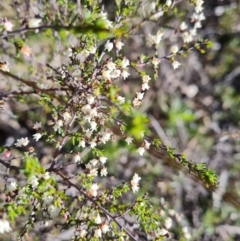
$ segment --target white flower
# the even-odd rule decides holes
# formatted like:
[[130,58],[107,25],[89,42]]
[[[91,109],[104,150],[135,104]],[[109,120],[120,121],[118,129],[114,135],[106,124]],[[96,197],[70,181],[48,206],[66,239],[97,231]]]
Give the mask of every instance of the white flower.
[[166,3],[166,4],[168,7],[172,5],[172,0],[167,0]]
[[79,153],[77,153],[75,154],[73,159],[75,163],[80,163],[81,161],[81,157]]
[[135,93],[137,94],[137,99],[142,100],[144,96],[144,92],[139,92]]
[[33,129],[37,129],[36,130],[41,128],[41,123],[40,122],[36,122],[33,127]]
[[103,133],[101,139],[100,137],[100,141],[104,144],[108,141],[110,140],[111,134],[111,133],[107,131]]
[[50,173],[48,171],[46,172],[42,175],[42,177],[44,180],[48,180],[50,177]]
[[57,217],[61,210],[60,208],[53,205],[51,205],[48,207],[48,211],[49,213],[51,218],[53,218]]
[[17,143],[15,143],[15,146],[19,147],[26,146],[28,145],[29,141],[27,137],[26,138],[22,138],[17,140]]
[[[93,165],[91,166],[96,166],[98,162],[98,160],[97,159],[93,159],[89,162]],[[90,169],[91,169],[91,168],[90,167]]]
[[132,180],[130,182],[132,190],[134,193],[139,190],[139,185],[138,187],[139,184],[140,179],[141,181],[141,177],[137,176],[139,175],[135,173]]
[[142,78],[142,79],[144,83],[148,83],[151,79],[149,75],[144,75]]
[[85,115],[86,114],[87,114],[91,108],[90,104],[88,104],[84,105],[81,109]]
[[117,96],[117,99],[121,105],[122,104],[125,102],[125,97],[119,96]]
[[91,54],[95,54],[96,50],[97,50],[95,46],[91,46],[89,49],[89,51]]
[[173,61],[172,64],[173,68],[176,69],[182,64],[177,61]]
[[14,181],[12,182],[7,183],[7,190],[11,192],[16,190],[17,188],[17,183]]
[[111,76],[112,78],[116,78],[120,77],[121,73],[122,72],[118,69],[116,69],[112,71]]
[[64,111],[63,116],[64,121],[68,122],[71,118],[71,116],[69,112],[65,112]]
[[109,53],[113,48],[113,43],[111,42],[107,42],[105,46],[105,50],[106,48]]
[[104,165],[106,163],[107,157],[101,156],[99,159],[102,164]]
[[95,97],[91,95],[87,96],[87,101],[90,106],[95,100]]
[[107,66],[108,70],[112,71],[116,69],[116,64],[110,61],[111,62],[108,62],[106,66]]
[[42,22],[42,19],[40,18],[32,18],[28,20],[28,27],[31,28],[35,28],[39,27],[41,22]]
[[149,141],[144,140],[146,150],[147,149],[149,149],[151,145],[151,143],[147,142]]
[[83,230],[80,231],[79,236],[82,238],[86,236],[87,232],[87,231],[83,229]]
[[124,69],[129,66],[130,63],[128,59],[124,57],[122,61],[121,60],[121,64],[120,64],[123,69]]
[[137,150],[140,155],[143,156],[143,155],[145,151],[144,147],[139,147],[141,148],[137,148],[139,149]]
[[158,12],[153,14],[150,18],[150,20],[156,21],[157,20],[162,16],[163,16],[164,12],[162,10],[158,11]]
[[180,26],[180,30],[182,30],[182,31],[188,28],[188,24],[187,26],[186,22],[183,21]]
[[98,174],[98,169],[96,168],[91,168],[89,174],[86,176],[96,177]]
[[90,55],[90,52],[88,50],[84,49],[85,50],[81,51],[81,55],[86,58]]
[[163,228],[159,230],[159,234],[160,236],[164,236],[169,232],[165,229]]
[[175,54],[178,52],[179,48],[175,45],[171,47],[171,51],[174,55]]
[[95,131],[97,127],[97,123],[95,121],[91,121],[90,123],[91,127],[91,131]]
[[147,42],[147,44],[150,48],[152,45],[158,45],[160,42],[162,38],[163,34],[164,33],[159,30],[156,35],[153,35],[149,34],[148,37]]
[[4,20],[2,23],[3,27],[4,25],[5,30],[10,32],[11,31],[12,31],[14,25],[12,24],[13,23],[7,20]]
[[142,90],[144,91],[149,89],[150,88],[148,84],[149,83],[143,83],[142,86]]
[[102,77],[106,80],[111,80],[111,71],[109,70],[104,69],[103,71],[102,69]]
[[89,195],[93,197],[96,197],[97,196],[97,192],[99,188],[98,184],[94,184],[96,183],[92,184],[88,192],[88,196]]
[[42,137],[42,134],[41,133],[37,133],[33,135],[33,139],[37,141]]
[[39,184],[38,179],[36,176],[32,176],[29,180],[29,184],[35,189],[38,185]]
[[124,69],[121,73],[121,75],[123,78],[124,79],[128,78],[129,74],[130,76],[129,72],[128,72],[125,70]]
[[132,143],[133,139],[132,137],[127,137],[125,140],[129,146],[130,143]]
[[108,173],[106,168],[104,166],[101,170],[100,175],[103,176],[107,176]]
[[152,60],[152,64],[153,64],[155,68],[157,68],[160,62],[161,61],[157,58],[155,56]]
[[133,101],[133,106],[138,107],[141,105],[142,101],[137,98],[136,97]]
[[120,51],[124,45],[124,43],[118,40],[115,42],[115,44],[116,48]]
[[203,9],[202,4],[203,6],[204,1],[202,0],[197,0],[195,3],[195,11],[198,13],[202,11]]
[[100,224],[102,222],[101,218],[99,214],[98,213],[95,219],[95,223],[97,224]]
[[82,139],[79,143],[79,147],[83,147],[83,149],[86,145],[85,141],[83,140]]
[[5,219],[0,219],[0,234],[7,233],[11,231],[12,231],[12,227],[11,229],[9,222]]
[[96,237],[101,238],[102,236],[102,232],[100,228],[99,228],[95,230],[94,235]]
[[53,199],[53,196],[49,195],[44,195],[42,199],[43,200],[43,204],[46,206],[52,203]]
[[184,43],[188,43],[192,41],[193,41],[193,39],[192,35],[188,32],[184,32],[182,35],[182,36]]
[[92,140],[93,141],[89,142],[90,146],[92,149],[96,147],[97,145],[96,141]]
[[88,130],[85,130],[85,133],[88,138],[90,138],[92,134],[92,131],[90,129],[86,129]]
[[101,228],[102,232],[105,233],[109,231],[109,226],[105,223],[104,223]]
[[165,225],[166,229],[170,229],[172,226],[172,220],[169,216],[165,221]]
[[5,61],[0,63],[0,68],[2,71],[9,72],[9,66],[7,62]]

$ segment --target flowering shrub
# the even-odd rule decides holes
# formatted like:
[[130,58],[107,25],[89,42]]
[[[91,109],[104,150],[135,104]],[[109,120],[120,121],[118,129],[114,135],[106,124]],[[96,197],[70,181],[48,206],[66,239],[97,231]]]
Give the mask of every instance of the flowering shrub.
[[[198,31],[205,17],[203,13],[203,1],[196,0],[185,2],[168,0],[164,3],[152,1],[117,1],[108,7],[107,3],[88,0],[75,3],[64,1],[51,2],[43,1],[40,5],[32,3],[28,10],[29,16],[21,21],[26,5],[14,3],[17,20],[10,16],[3,18],[1,22],[1,37],[2,45],[6,45],[5,54],[0,66],[3,85],[0,96],[3,102],[16,101],[18,109],[6,116],[15,120],[21,111],[25,111],[25,128],[14,136],[14,140],[8,140],[1,148],[1,164],[5,167],[1,203],[0,234],[4,233],[13,239],[27,240],[37,234],[45,233],[54,238],[64,240],[162,240],[171,236],[172,216],[178,221],[183,228],[180,234],[186,240],[191,239],[191,235],[177,212],[168,208],[164,200],[160,201],[162,206],[159,210],[149,201],[147,193],[141,193],[141,186],[144,179],[134,170],[127,176],[121,177],[112,170],[114,166],[111,148],[117,153],[122,147],[141,156],[147,153],[190,175],[191,178],[210,190],[214,190],[217,183],[216,174],[203,163],[194,163],[171,147],[152,137],[147,116],[141,109],[148,91],[159,80],[159,69],[163,61],[169,62],[173,71],[181,66],[182,58],[195,50],[204,53],[211,43],[198,37]],[[145,52],[140,49],[131,55],[130,41],[141,41],[149,51]],[[161,55],[158,50],[160,45],[166,45],[166,54]],[[175,43],[169,46],[167,38],[174,34]],[[127,95],[127,89],[134,80],[136,85],[129,91],[132,95]],[[168,16],[174,16],[173,20],[168,20]],[[14,233],[8,234],[12,229]]]

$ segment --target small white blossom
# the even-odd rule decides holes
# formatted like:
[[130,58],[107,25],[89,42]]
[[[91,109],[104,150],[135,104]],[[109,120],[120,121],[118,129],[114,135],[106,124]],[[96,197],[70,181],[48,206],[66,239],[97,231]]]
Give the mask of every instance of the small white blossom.
[[172,5],[172,0],[167,0],[166,3],[166,4],[168,7]]
[[172,220],[169,216],[165,221],[165,225],[166,229],[170,229],[172,226]]
[[159,234],[160,236],[164,236],[169,233],[168,232],[166,229],[165,229],[163,228],[159,230]]
[[92,184],[88,192],[89,195],[93,197],[96,197],[97,196],[97,192],[99,188],[98,184]]
[[12,182],[7,183],[7,190],[11,192],[15,191],[17,188],[17,183],[14,181]]
[[134,193],[139,190],[139,182],[141,179],[141,177],[137,176],[139,175],[135,173],[133,177],[133,178],[130,183],[131,185],[132,190]]
[[79,147],[83,147],[83,149],[86,145],[85,141],[83,140],[82,139],[79,143]]
[[127,137],[125,140],[129,146],[130,143],[132,143],[133,139],[132,137]]
[[140,155],[143,156],[143,155],[145,151],[144,147],[139,147],[141,148],[137,148],[139,149],[137,150]]
[[193,41],[193,36],[188,32],[184,32],[182,35],[182,36],[184,43],[188,43]]
[[91,121],[90,123],[91,127],[91,131],[95,131],[97,127],[97,123],[95,121]]
[[127,77],[131,74],[125,70],[124,69],[121,73],[121,75],[123,78],[124,79],[129,78]]
[[142,90],[144,91],[149,89],[151,87],[147,84],[149,83],[143,83],[142,86]]
[[156,21],[162,16],[163,16],[164,13],[163,10],[162,10],[158,11],[158,12],[153,14],[150,18],[150,20]]
[[105,50],[106,48],[109,53],[113,48],[113,43],[111,42],[107,42],[105,46]]
[[98,214],[95,219],[95,223],[97,224],[101,224],[102,221],[100,215]]
[[68,122],[71,118],[71,116],[69,112],[65,112],[64,111],[63,116],[64,121]]
[[155,68],[157,68],[160,62],[161,61],[157,58],[155,56],[152,60],[152,64],[153,64]]
[[[98,162],[98,160],[96,159],[92,159],[90,162],[92,166],[96,166]],[[90,167],[90,169],[91,169],[91,168]]]
[[95,230],[94,235],[95,237],[100,238],[102,237],[102,232],[100,228],[99,228]]
[[11,229],[10,224],[6,219],[0,219],[0,234],[7,233],[12,231],[12,227]]
[[48,211],[49,213],[51,218],[53,218],[57,217],[61,210],[60,208],[53,205],[51,205],[48,207]]
[[116,48],[120,51],[124,45],[124,43],[118,40],[115,42],[115,44]]
[[92,149],[96,147],[97,145],[96,141],[92,140],[93,141],[89,142],[90,146]]
[[117,96],[117,99],[121,105],[122,104],[125,102],[125,97],[119,96]]
[[202,11],[203,9],[202,4],[203,6],[204,1],[202,0],[197,0],[195,3],[195,11],[198,13]]
[[29,180],[29,183],[34,189],[37,188],[38,184],[39,186],[38,178],[37,177],[33,175]]
[[5,30],[11,32],[13,28],[14,24],[11,24],[13,23],[8,20],[4,20],[2,23],[3,27],[4,25]]
[[80,231],[79,236],[82,238],[86,236],[87,232],[87,231],[83,229],[83,230]]
[[110,140],[111,134],[111,133],[107,131],[103,133],[101,139],[100,137],[100,141],[104,144],[108,141]]
[[53,199],[53,196],[49,195],[44,195],[42,199],[45,206],[47,206],[52,203]]
[[121,64],[120,64],[123,69],[124,69],[130,65],[130,63],[128,59],[124,57],[122,61],[121,60]]
[[151,145],[151,143],[147,142],[149,141],[144,140],[144,144],[146,149],[149,149]]
[[178,52],[179,48],[175,45],[171,47],[171,51],[174,55],[175,54]]
[[81,158],[80,153],[77,153],[75,154],[73,159],[75,163],[80,163],[81,162]]
[[187,26],[186,22],[183,21],[180,26],[180,30],[182,30],[182,31],[188,28],[188,24]]
[[32,18],[28,20],[28,27],[31,28],[35,28],[39,27],[41,22],[42,22],[42,19],[40,18]]
[[100,172],[100,175],[103,176],[107,176],[108,173],[106,167],[103,167]]
[[50,173],[48,171],[46,172],[42,175],[42,177],[44,180],[48,180],[50,177]]
[[99,158],[100,162],[104,165],[106,163],[107,159],[108,158],[103,156]]
[[36,122],[33,126],[33,129],[37,129],[36,130],[41,128],[41,123],[40,122]]
[[88,130],[85,130],[85,133],[88,138],[90,138],[92,134],[92,131],[90,129],[86,129]]
[[97,49],[96,48],[95,46],[91,46],[89,49],[89,51],[91,54],[95,54]]
[[95,99],[95,97],[91,95],[90,94],[87,98],[87,101],[90,106],[92,103],[94,103]]
[[148,83],[151,79],[149,75],[144,75],[142,78],[142,79],[144,83]]
[[158,45],[162,39],[163,34],[164,33],[159,30],[156,35],[153,35],[149,34],[147,40],[147,44],[150,48],[152,45]]
[[137,98],[136,97],[133,101],[133,106],[138,107],[141,105],[142,101]]
[[88,50],[84,49],[81,53],[81,55],[85,58],[87,58],[90,54],[90,52]]
[[173,68],[176,69],[182,64],[177,61],[173,61],[172,64]]
[[122,72],[118,69],[116,69],[112,71],[111,76],[112,78],[116,78],[120,77],[121,73]]
[[116,64],[110,61],[111,62],[108,62],[106,66],[107,66],[108,70],[112,71],[116,69]]
[[41,133],[37,133],[33,135],[33,139],[37,141],[42,137],[42,134]]
[[29,141],[27,137],[26,138],[22,138],[17,140],[17,143],[15,143],[15,146],[19,147],[26,146],[28,145]]
[[144,92],[139,92],[135,93],[137,94],[137,99],[142,100],[144,96]]
[[104,69],[103,71],[102,69],[102,77],[106,80],[111,80],[111,71],[109,70]]
[[109,226],[105,223],[104,223],[101,228],[101,229],[103,233],[107,233],[109,230]]

